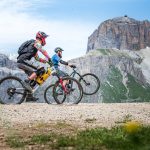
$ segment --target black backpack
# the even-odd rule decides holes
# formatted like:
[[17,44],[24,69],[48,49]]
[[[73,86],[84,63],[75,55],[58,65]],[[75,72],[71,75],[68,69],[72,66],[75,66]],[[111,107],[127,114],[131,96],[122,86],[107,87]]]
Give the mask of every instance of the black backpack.
[[25,42],[22,44],[21,45],[18,50],[18,53],[19,55],[30,52],[31,50],[32,52],[32,46],[33,46],[35,42],[36,41],[32,39],[30,40],[29,40]]

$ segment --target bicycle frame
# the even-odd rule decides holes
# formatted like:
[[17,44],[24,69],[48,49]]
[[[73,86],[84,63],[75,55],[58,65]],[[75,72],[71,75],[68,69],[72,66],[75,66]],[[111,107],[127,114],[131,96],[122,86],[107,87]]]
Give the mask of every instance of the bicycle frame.
[[59,80],[58,80],[62,87],[65,93],[68,93],[68,90],[67,92],[65,85],[64,87],[62,78],[60,78],[58,77]]
[[[67,94],[68,92],[66,88],[63,84],[63,79],[61,78],[56,74],[54,74],[58,79],[58,80],[62,87],[65,93]],[[35,87],[34,89],[33,87],[32,94],[41,86],[37,84]],[[23,90],[25,88],[18,88],[15,90],[18,90],[22,89]],[[17,92],[15,93],[21,94],[23,93]],[[46,81],[48,78],[45,80]],[[27,94],[29,93],[28,91]],[[41,83],[41,85],[42,85],[42,84]]]
[[[51,75],[55,75],[58,79],[58,80],[62,87],[64,92],[67,94],[68,92],[66,88],[63,84],[63,79],[58,76],[58,75],[54,73],[54,74]],[[82,79],[82,77],[73,67],[73,72],[69,75],[74,78],[76,74]],[[34,89],[33,87],[32,94],[36,92],[35,91],[40,87],[40,85],[36,85],[36,86]],[[20,89],[22,88],[17,88],[17,90]],[[18,92],[17,92],[15,93],[22,94]],[[48,78],[45,80],[46,81]],[[86,82],[85,80],[84,82]],[[29,93],[28,91],[27,93]],[[41,83],[41,85],[42,85],[42,84]]]
[[74,78],[76,74],[81,78],[83,77],[73,68],[73,72],[69,75]]
[[80,77],[80,79],[86,84],[84,85],[88,85],[90,84],[86,82],[86,80],[82,77],[83,76],[79,74],[75,69],[76,68],[73,68],[73,72],[69,75],[72,76],[74,78],[76,74]]

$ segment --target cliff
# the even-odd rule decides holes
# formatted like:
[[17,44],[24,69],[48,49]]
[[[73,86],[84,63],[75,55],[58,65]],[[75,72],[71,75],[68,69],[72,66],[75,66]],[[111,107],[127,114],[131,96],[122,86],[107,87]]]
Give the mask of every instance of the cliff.
[[125,51],[110,49],[99,49],[90,52],[83,57],[71,60],[71,62],[77,65],[81,74],[87,73],[90,72],[96,74],[99,78],[101,82],[100,90],[94,95],[92,96],[84,96],[82,102],[137,102],[150,101],[150,66],[150,60],[149,62],[150,54],[150,49],[147,49],[141,50],[137,52],[129,51]]
[[112,19],[107,20],[100,24],[100,25],[93,33],[88,39],[87,52],[88,52],[94,49],[99,49],[99,48],[103,49],[108,49],[115,48],[121,50],[138,50],[146,48],[147,46],[150,47],[150,22],[146,20],[144,21],[138,21],[134,19],[127,17],[129,16],[125,16],[123,17],[119,17]]

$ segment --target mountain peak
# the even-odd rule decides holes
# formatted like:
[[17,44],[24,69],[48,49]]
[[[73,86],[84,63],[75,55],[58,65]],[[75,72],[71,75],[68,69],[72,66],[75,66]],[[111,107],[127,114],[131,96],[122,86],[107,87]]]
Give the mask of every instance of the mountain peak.
[[88,39],[87,53],[88,51],[95,49],[108,49],[115,48],[121,50],[138,50],[146,48],[147,46],[150,47],[150,22],[148,21],[139,21],[129,17],[126,15],[122,17],[118,17],[111,19],[107,20],[101,23],[99,27],[93,33]]
[[114,21],[118,23],[121,23],[119,22],[124,23],[129,23],[136,22],[138,21],[134,19],[129,17],[126,15],[122,17],[117,17],[112,19],[112,21]]

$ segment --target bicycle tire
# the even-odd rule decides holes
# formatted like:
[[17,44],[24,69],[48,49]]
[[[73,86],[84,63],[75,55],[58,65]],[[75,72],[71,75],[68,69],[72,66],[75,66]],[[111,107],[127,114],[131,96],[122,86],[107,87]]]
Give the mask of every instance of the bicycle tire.
[[[79,80],[80,83],[80,82],[83,88],[83,92],[85,95],[92,95],[95,94],[99,90],[100,87],[100,81],[99,78],[95,74],[92,74],[92,73],[87,73],[81,76]],[[96,81],[96,87],[93,92],[93,91],[91,93],[90,92],[88,92],[85,90],[84,85],[85,85],[85,82],[84,82],[84,85],[81,83],[81,81],[83,81],[84,78],[86,80],[85,77],[89,76],[90,78],[92,79],[91,77],[93,77],[95,80]],[[90,87],[90,90],[93,89],[93,87]],[[89,80],[91,82],[92,80]],[[90,77],[90,76],[92,76]]]
[[[76,101],[72,103],[68,102],[70,104],[77,104],[82,100],[83,94],[83,89],[79,81],[74,78],[69,77],[65,77],[61,79],[64,80],[62,81],[67,80],[71,81],[72,87],[73,85],[73,81],[75,86],[75,82],[77,86],[79,91],[79,96],[77,100],[74,100]],[[54,86],[53,91],[54,98],[55,100],[58,104],[62,104],[57,97],[57,92],[56,91],[58,90],[56,90],[59,85],[59,81],[57,81]],[[65,101],[63,103],[66,101],[66,98],[67,100],[70,94],[65,94],[64,92],[64,94],[66,97]],[[73,92],[69,92],[72,93],[76,90],[78,89],[74,89],[74,91]]]
[[[3,82],[4,84],[4,81],[12,80],[16,81],[15,80],[22,86],[23,92],[22,94],[19,94],[23,96],[21,98],[18,102],[14,103],[9,103],[1,99],[2,94],[1,92],[0,99],[0,103],[3,104],[21,104],[24,100],[26,97],[26,93],[27,95],[25,88],[23,87],[22,80],[20,78],[14,76],[10,76],[6,77],[0,80],[0,91],[2,87],[1,88],[2,84]],[[9,90],[9,89],[13,87],[9,87],[10,88],[6,89],[7,91],[7,95]],[[10,84],[8,85],[10,86]],[[14,83],[13,85],[15,85]]]
[[[45,102],[49,104],[53,104],[52,101],[55,101],[57,104],[61,104],[56,102],[58,101],[55,100],[53,95],[53,89],[52,89],[52,93],[49,94],[53,96],[50,98],[53,98],[54,100],[48,100],[51,99],[47,96],[50,89],[52,88],[54,88],[54,84],[53,84],[51,85],[50,85],[46,88],[44,92],[44,96]],[[63,103],[64,102],[66,97],[64,95],[64,98],[62,102]]]

